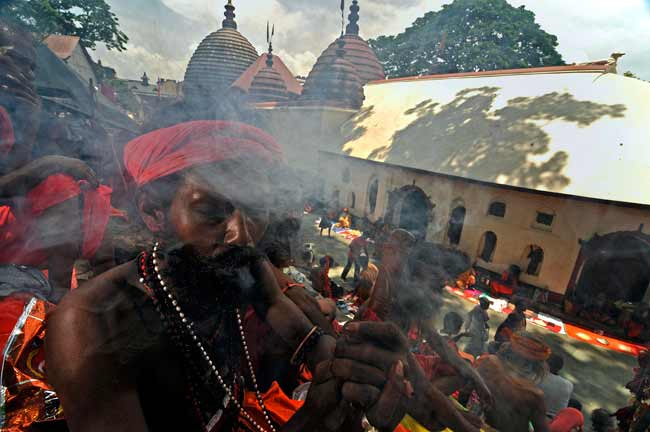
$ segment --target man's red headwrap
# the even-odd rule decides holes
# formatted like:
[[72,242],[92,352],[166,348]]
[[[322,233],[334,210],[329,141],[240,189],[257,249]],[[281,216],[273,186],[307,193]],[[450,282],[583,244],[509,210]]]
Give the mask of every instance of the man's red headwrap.
[[193,121],[154,131],[138,137],[127,144],[124,151],[124,160],[126,168],[138,187],[193,166],[248,157],[257,157],[269,162],[282,160],[282,149],[273,138],[258,128],[238,122],[222,121]]
[[510,342],[512,350],[526,359],[533,361],[545,361],[551,356],[551,348],[542,341],[538,339],[515,333],[511,337]]
[[55,174],[47,178],[27,194],[26,199],[19,213],[15,215],[9,207],[0,207],[0,263],[10,263],[37,266],[43,263],[47,257],[34,240],[27,237],[38,217],[46,210],[65,201],[83,195],[82,229],[83,233],[82,255],[85,259],[93,256],[99,247],[103,239],[112,209],[110,201],[111,189],[106,186],[100,186],[96,189],[89,187],[85,181],[77,181],[65,174]]

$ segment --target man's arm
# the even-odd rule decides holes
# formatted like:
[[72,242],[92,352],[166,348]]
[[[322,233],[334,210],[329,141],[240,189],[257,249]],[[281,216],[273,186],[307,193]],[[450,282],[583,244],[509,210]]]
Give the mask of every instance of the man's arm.
[[532,403],[533,412],[531,421],[533,428],[535,432],[549,432],[549,425],[548,420],[546,414],[546,408],[545,401],[543,395],[540,390],[540,393],[536,394]]
[[66,415],[66,421],[71,432],[110,432],[114,431],[137,432],[147,432],[147,427],[135,386],[136,380],[127,366],[121,366],[115,357],[115,347],[109,347],[103,337],[105,326],[97,319],[95,314],[68,305],[65,300],[47,317],[47,333],[45,349],[47,368],[47,379],[53,386],[59,396]]
[[455,350],[451,348],[441,336],[430,328],[428,328],[426,336],[427,340],[431,345],[436,353],[446,362],[455,368],[462,377],[472,382],[482,401],[488,405],[492,405],[493,399],[491,394],[484,381],[476,371],[467,361],[461,358]]

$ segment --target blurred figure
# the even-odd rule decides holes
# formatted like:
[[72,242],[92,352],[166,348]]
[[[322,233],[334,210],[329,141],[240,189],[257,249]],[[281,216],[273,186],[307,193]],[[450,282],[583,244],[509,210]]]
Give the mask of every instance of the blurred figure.
[[549,429],[543,392],[536,386],[547,374],[547,366],[546,361],[550,355],[551,351],[547,344],[539,338],[524,332],[513,335],[511,342],[503,344],[497,355],[484,356],[477,360],[477,369],[495,398],[495,405],[491,408],[484,411],[487,423],[501,432],[517,432],[528,431],[531,423],[535,432],[547,432]]
[[465,348],[465,352],[470,354],[477,358],[486,352],[486,343],[489,337],[489,327],[488,323],[489,319],[488,311],[491,303],[488,298],[482,296],[479,300],[479,304],[469,313],[465,328],[470,339]]
[[331,237],[331,231],[333,223],[330,219],[329,214],[329,212],[325,209],[324,209],[321,215],[320,224],[319,222],[320,234],[321,238],[323,234],[323,230],[327,229],[328,233],[328,237]]
[[591,422],[591,428],[592,432],[617,432],[617,429],[614,423],[614,420],[611,414],[605,409],[600,408],[592,411],[590,418]]
[[559,375],[560,370],[564,367],[564,359],[558,354],[552,353],[547,362],[549,368],[549,372],[539,385],[540,389],[544,392],[544,396],[547,410],[547,417],[553,418],[563,409],[568,407],[569,403],[574,387],[573,383]]
[[513,312],[507,316],[505,321],[499,325],[495,333],[494,340],[498,349],[503,342],[509,342],[513,334],[520,332],[525,330],[525,320],[521,320],[519,316],[518,316]]
[[462,338],[470,335],[467,333],[461,333],[463,322],[461,315],[457,313],[452,311],[445,314],[443,321],[443,328],[440,332],[443,337],[458,351],[457,342]]
[[[367,234],[363,233],[361,236],[354,239],[350,243],[348,251],[347,262],[341,274],[341,278],[345,281],[353,265],[354,267],[354,281],[356,282],[360,276],[361,270],[366,270],[362,265],[362,263],[368,264],[368,248],[367,250],[368,242]],[[361,261],[362,256],[365,256],[365,261]]]

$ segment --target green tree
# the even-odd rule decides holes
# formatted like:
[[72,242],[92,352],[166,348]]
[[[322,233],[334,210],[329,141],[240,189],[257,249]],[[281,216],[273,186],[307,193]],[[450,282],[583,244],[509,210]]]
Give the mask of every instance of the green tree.
[[455,0],[450,4],[445,4],[439,12],[427,12],[402,33],[395,36],[382,36],[369,41],[385,68],[387,76],[394,77],[463,72],[560,65],[564,64],[562,57],[556,50],[558,44],[556,36],[546,33],[535,21],[535,14],[522,6],[516,9],[505,0]]
[[11,20],[25,26],[31,31],[39,35],[56,34],[79,36],[82,45],[87,48],[95,48],[97,42],[103,42],[108,49],[125,50],[128,37],[119,28],[119,20],[105,0],[0,0],[1,7],[0,14],[3,18]]

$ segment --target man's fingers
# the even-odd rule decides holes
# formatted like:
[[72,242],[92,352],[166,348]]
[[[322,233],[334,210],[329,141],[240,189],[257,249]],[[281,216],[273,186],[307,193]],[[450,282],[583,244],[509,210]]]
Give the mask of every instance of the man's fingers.
[[337,379],[346,382],[353,382],[363,384],[368,384],[380,388],[386,383],[386,375],[382,370],[375,367],[360,363],[353,360],[342,358],[338,358],[333,361],[331,371]]
[[390,370],[390,368],[396,361],[400,359],[400,354],[368,344],[356,344],[338,343],[335,349],[335,358],[344,358],[352,360],[378,368],[386,373]]
[[380,391],[377,387],[351,382],[347,382],[342,386],[341,393],[344,399],[355,406],[357,406],[365,410],[375,404],[380,395]]
[[404,350],[408,349],[408,342],[406,338],[399,328],[394,324],[390,322],[367,322],[357,321],[349,324],[345,327],[343,332],[349,342],[370,342],[394,351]]
[[339,402],[337,407],[325,416],[323,422],[327,430],[332,431],[338,431],[341,427],[346,418],[350,408],[348,403],[344,399]]
[[405,399],[412,397],[413,392],[413,388],[410,382],[404,377],[404,366],[402,362],[398,361],[393,365],[389,374],[388,380],[376,403],[367,411],[366,415],[371,424],[381,430],[393,430],[405,415]]

